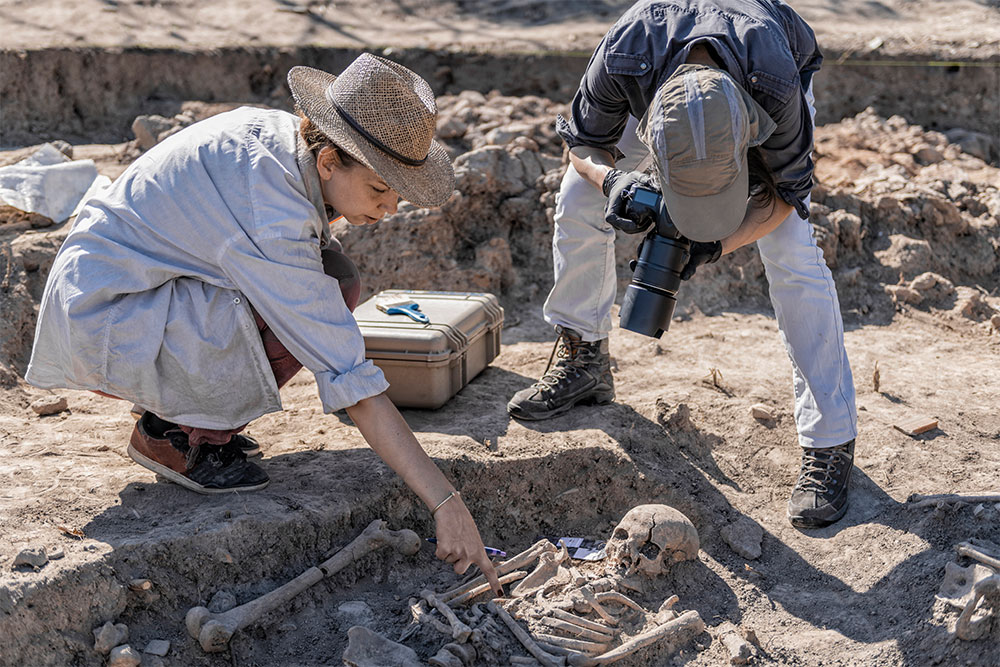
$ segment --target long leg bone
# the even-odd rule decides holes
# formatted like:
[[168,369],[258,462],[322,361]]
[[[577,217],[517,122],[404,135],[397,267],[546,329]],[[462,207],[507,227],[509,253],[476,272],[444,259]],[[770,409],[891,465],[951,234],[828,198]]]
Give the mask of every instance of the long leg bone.
[[458,618],[450,607],[439,599],[432,591],[426,589],[421,592],[421,597],[432,607],[436,609],[448,620],[451,625],[452,637],[458,641],[463,642],[467,641],[473,630]]
[[[501,576],[520,568],[537,559],[542,552],[557,552],[556,547],[546,539],[538,541],[530,548],[511,558],[496,565],[497,576]],[[465,584],[445,592],[439,596],[441,600],[446,602],[475,588],[486,582],[485,576],[480,575]]]
[[[468,591],[448,600],[447,604],[452,607],[460,605],[490,590],[490,583],[484,583]],[[521,570],[509,573],[499,578],[499,584],[504,585],[522,579],[528,574],[526,571]],[[443,599],[443,595],[438,597]]]
[[664,639],[673,639],[689,633],[693,636],[704,631],[705,625],[697,611],[692,610],[681,614],[678,618],[658,626],[651,630],[641,634],[622,644],[614,649],[595,658],[597,665],[604,665],[618,660],[634,653],[640,649]]
[[510,616],[508,612],[491,600],[487,606],[492,613],[498,616],[529,653],[534,657],[545,667],[563,667],[565,663],[565,658],[554,656],[541,649],[528,633]]
[[284,604],[301,592],[326,577],[335,573],[374,550],[384,546],[391,546],[400,553],[411,555],[419,551],[421,544],[419,537],[411,530],[392,531],[387,529],[386,522],[377,519],[366,527],[363,532],[339,552],[319,565],[310,568],[288,583],[252,601],[219,614],[212,613],[205,607],[194,607],[188,611],[185,621],[189,634],[197,639],[206,652],[223,652],[234,633],[252,623],[268,612]]

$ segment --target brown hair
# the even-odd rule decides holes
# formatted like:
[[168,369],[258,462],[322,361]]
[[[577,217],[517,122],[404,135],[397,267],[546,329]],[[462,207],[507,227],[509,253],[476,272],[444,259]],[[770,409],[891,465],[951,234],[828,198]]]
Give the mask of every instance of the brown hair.
[[344,167],[350,167],[360,162],[345,150],[336,144],[297,107],[296,111],[300,118],[299,132],[308,149],[316,156],[325,147],[330,147],[335,151],[339,160]]
[[767,164],[759,147],[749,147],[747,154],[750,195],[754,202],[761,207],[772,206],[778,194],[773,172]]

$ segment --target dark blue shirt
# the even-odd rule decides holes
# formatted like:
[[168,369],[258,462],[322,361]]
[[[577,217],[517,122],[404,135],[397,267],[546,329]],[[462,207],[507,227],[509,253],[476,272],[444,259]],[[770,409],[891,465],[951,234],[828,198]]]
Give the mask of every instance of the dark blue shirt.
[[724,70],[762,106],[778,127],[761,147],[766,162],[774,173],[780,198],[794,206],[802,218],[809,216],[805,202],[813,183],[813,126],[805,96],[814,72],[819,70],[822,59],[812,28],[781,0],[675,0],[667,2],[643,1],[634,4],[613,26],[596,49],[572,103],[570,118],[557,118],[557,131],[570,148],[581,145],[602,148],[621,158],[615,146],[622,135],[629,114],[642,118],[661,84],[682,64],[696,42],[707,46]]

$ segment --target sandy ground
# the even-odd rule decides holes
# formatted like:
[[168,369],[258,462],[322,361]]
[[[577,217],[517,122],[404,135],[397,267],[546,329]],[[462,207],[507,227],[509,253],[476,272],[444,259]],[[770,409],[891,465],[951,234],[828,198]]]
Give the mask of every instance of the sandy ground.
[[[466,198],[433,215],[409,209],[369,230],[344,230],[345,248],[361,258],[368,291],[393,286],[405,275],[413,287],[456,289],[465,284],[500,294],[507,312],[501,353],[490,367],[440,411],[403,411],[423,446],[461,489],[489,544],[517,552],[545,534],[608,538],[619,518],[633,505],[660,501],[682,510],[702,537],[699,559],[679,565],[634,596],[648,610],[677,593],[679,610],[697,609],[709,630],[683,646],[651,648],[621,665],[726,665],[721,626],[728,621],[759,638],[758,665],[996,665],[1000,621],[983,640],[964,642],[952,634],[958,610],[934,598],[955,544],[974,537],[1000,543],[1000,503],[912,508],[910,494],[1000,490],[1000,325],[990,321],[1000,310],[1000,172],[917,127],[867,116],[820,129],[813,220],[837,282],[858,398],[859,431],[853,505],[842,522],[821,531],[797,531],[785,520],[785,503],[799,466],[788,361],[770,309],[758,256],[749,248],[704,271],[683,288],[677,319],[660,341],[617,330],[612,336],[617,402],[529,425],[508,419],[506,399],[543,372],[553,336],[539,315],[552,268],[546,259],[553,191],[561,166],[549,119],[560,107],[536,100],[490,99],[463,113],[461,99],[449,98],[441,108],[471,127],[449,140]],[[375,517],[431,535],[427,511],[369,449],[344,414],[323,416],[312,377],[301,372],[282,393],[285,410],[252,423],[273,483],[263,492],[205,499],[163,482],[128,459],[124,446],[134,421],[123,402],[65,390],[68,410],[38,418],[28,404],[46,394],[8,376],[0,396],[0,664],[103,665],[90,630],[106,621],[126,623],[137,650],[154,638],[172,641],[166,665],[340,665],[348,627],[362,623],[396,640],[410,618],[406,601],[427,586],[442,591],[459,580],[425,548],[415,558],[381,553],[321,584],[233,639],[229,653],[206,655],[183,629],[184,612],[225,592],[242,604],[292,578],[347,542]],[[624,3],[461,2],[327,3],[60,2],[44,0],[24,5],[1,1],[4,47],[87,44],[164,46],[247,43],[386,43],[387,25],[399,44],[509,49],[588,48]],[[936,48],[944,55],[999,48],[996,2],[793,2],[825,38],[884,48]],[[44,282],[44,271],[66,228],[30,230],[0,225],[1,362],[23,372],[25,336]],[[92,158],[113,178],[135,154],[135,146],[75,146],[75,156]],[[742,555],[721,535],[725,526],[746,521],[760,528],[760,557]],[[935,287],[919,300],[902,290],[929,269],[950,280],[952,292]],[[514,122],[536,145],[497,148],[488,132]],[[31,546],[64,553],[39,569],[12,566],[15,554]],[[447,641],[427,627],[406,640],[425,661]],[[914,438],[891,427],[914,415],[936,418],[938,427]],[[502,664],[525,652],[508,636],[508,645],[477,664]],[[754,420],[748,409],[759,402],[772,408],[774,420]],[[372,258],[379,246],[407,259],[392,263]],[[633,241],[620,239],[620,266],[630,257]],[[128,583],[149,578],[151,591],[132,591]],[[533,161],[542,176],[532,181],[521,166]],[[598,577],[599,568],[577,563],[584,576]],[[5,165],[31,149],[0,154]]]
[[[573,0],[565,3],[546,0],[393,0],[385,3],[368,0],[214,0],[83,0],[71,3],[60,0],[0,0],[0,21],[8,27],[0,41],[4,48],[32,49],[41,46],[80,46],[217,47],[235,45],[415,46],[429,48],[532,51],[577,50],[589,52],[618,15],[632,3],[627,0]],[[812,24],[822,43],[862,51],[880,49],[887,53],[931,52],[950,57],[996,55],[1000,49],[1000,26],[997,4],[988,0],[804,0],[789,3]]]

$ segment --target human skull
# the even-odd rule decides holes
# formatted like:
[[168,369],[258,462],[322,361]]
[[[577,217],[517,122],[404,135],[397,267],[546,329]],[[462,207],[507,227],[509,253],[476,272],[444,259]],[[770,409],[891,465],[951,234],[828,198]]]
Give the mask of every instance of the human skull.
[[630,510],[617,525],[606,547],[608,570],[617,573],[624,569],[624,576],[629,576],[637,571],[649,576],[655,576],[666,572],[672,564],[685,560],[696,559],[699,548],[699,537],[695,528],[688,518],[672,507],[658,504],[639,505]]

